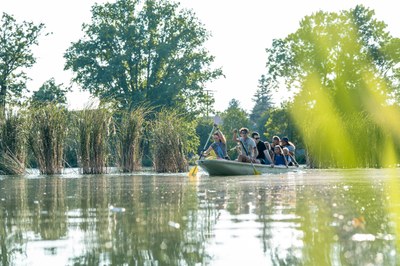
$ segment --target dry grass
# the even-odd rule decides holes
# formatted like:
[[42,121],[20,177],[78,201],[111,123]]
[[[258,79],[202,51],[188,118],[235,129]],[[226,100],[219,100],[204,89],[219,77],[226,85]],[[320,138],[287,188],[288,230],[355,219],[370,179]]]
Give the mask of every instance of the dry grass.
[[120,120],[117,124],[117,133],[119,165],[123,172],[131,172],[135,171],[140,170],[142,166],[143,148],[143,141],[144,137],[143,134],[145,129],[146,121],[146,117],[150,112],[149,108],[140,107],[130,111],[123,112],[121,115]]
[[16,112],[7,111],[4,118],[0,122],[0,174],[20,174],[24,173],[25,169],[26,153],[26,137],[24,127],[25,120],[21,114]]
[[195,126],[173,111],[162,110],[151,124],[151,148],[154,166],[156,172],[186,172],[188,169],[188,164],[185,155],[190,151],[194,151],[198,144],[198,139],[195,132]]
[[85,109],[77,113],[78,117],[77,121],[79,146],[79,164],[83,174],[102,174],[107,172],[108,143],[109,131],[112,116],[110,110],[101,107],[96,109]]
[[56,174],[61,174],[63,167],[64,144],[68,127],[67,122],[67,110],[63,107],[52,104],[47,105],[39,108],[31,108],[29,112],[29,144],[37,161],[40,173],[49,175]]

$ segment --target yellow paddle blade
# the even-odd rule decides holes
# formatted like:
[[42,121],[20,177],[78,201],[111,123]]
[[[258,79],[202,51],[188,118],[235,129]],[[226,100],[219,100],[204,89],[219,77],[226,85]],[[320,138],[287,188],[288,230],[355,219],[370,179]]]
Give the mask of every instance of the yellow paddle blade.
[[257,171],[254,167],[254,175],[261,175],[261,172]]
[[196,165],[189,171],[188,176],[191,177],[195,177],[197,175],[198,169],[197,165]]

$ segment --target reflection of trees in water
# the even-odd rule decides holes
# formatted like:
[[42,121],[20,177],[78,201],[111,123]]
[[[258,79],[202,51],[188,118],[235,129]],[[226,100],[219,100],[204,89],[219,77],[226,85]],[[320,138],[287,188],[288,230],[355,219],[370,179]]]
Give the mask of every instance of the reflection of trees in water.
[[270,258],[272,264],[277,265],[301,265],[301,254],[299,251],[301,247],[301,240],[302,232],[298,229],[299,217],[293,214],[295,211],[297,199],[296,198],[296,187],[293,182],[281,182],[274,184],[272,183],[263,187],[259,187],[256,195],[258,199],[256,205],[255,213],[257,213],[260,222],[263,224],[261,236],[263,245],[263,251],[266,256]]
[[37,230],[43,240],[56,240],[66,236],[67,232],[67,218],[66,214],[67,210],[66,202],[66,179],[55,177],[47,177],[39,181],[41,185],[36,199],[38,202],[36,210],[38,211],[37,215],[32,217],[39,218]]
[[[59,240],[72,239],[67,243],[73,243],[72,254],[67,254],[70,263],[77,265],[118,264],[136,264],[140,265],[156,262],[163,265],[168,265],[206,263],[205,240],[210,237],[216,214],[211,206],[203,206],[199,208],[196,185],[181,181],[183,177],[119,176],[87,176],[80,178],[68,178],[51,177],[35,179],[8,179],[0,180],[0,185],[7,188],[0,198],[5,198],[0,204],[0,229],[1,261],[2,265],[25,263],[30,252],[45,252],[49,257],[69,249],[65,247],[60,248],[54,244]],[[46,241],[32,249],[32,243]],[[13,256],[13,250],[18,252],[18,256]],[[75,238],[70,234],[76,234]]]
[[165,265],[176,265],[184,263],[191,265],[198,263],[202,263],[205,252],[204,243],[207,236],[202,232],[210,230],[206,227],[211,226],[209,210],[198,209],[196,187],[183,183],[182,185],[181,177],[172,177],[167,180],[146,177],[140,178],[133,176],[131,182],[122,185],[121,194],[112,193],[111,202],[116,203],[120,202],[131,203],[126,206],[126,216],[119,213],[112,214],[112,226],[113,234],[111,260],[113,264],[129,263],[131,265],[142,265],[153,261]]
[[[388,264],[396,264],[396,257],[391,255],[395,251],[390,213],[385,208],[390,200],[382,182],[353,180],[309,183],[305,180],[283,179],[272,181],[242,182],[238,179],[205,179],[198,184],[191,184],[188,180],[182,181],[182,177],[151,176],[105,175],[76,178],[47,177],[38,179],[10,178],[0,179],[0,265],[25,264],[29,252],[51,251],[48,256],[54,255],[64,251],[54,246],[55,241],[74,238],[71,234],[77,234],[72,242],[75,248],[69,255],[69,263],[77,265],[119,264],[138,265],[157,263],[162,265],[193,264],[209,264],[212,260],[210,250],[206,250],[208,243],[214,241],[215,235],[214,229],[221,209],[233,223],[245,222],[239,218],[252,219],[261,224],[259,236],[262,251],[272,264],[313,265],[340,264],[363,265],[383,261]],[[357,241],[353,239],[355,234],[375,236],[375,241]],[[43,240],[47,240],[33,250],[26,247]]]
[[384,241],[380,240],[370,241],[357,241],[353,238],[357,235],[368,236],[390,235],[394,232],[388,226],[388,214],[383,206],[387,206],[386,197],[381,191],[382,187],[374,185],[374,180],[364,177],[360,179],[351,179],[340,182],[323,183],[312,183],[296,187],[297,202],[295,207],[295,211],[300,231],[304,234],[301,239],[302,245],[300,252],[302,264],[327,265],[334,264],[357,265],[373,265],[380,264],[377,259],[382,256],[387,263],[395,259],[390,254],[390,250],[394,250],[394,241]]
[[303,261],[311,263],[328,264],[338,261],[347,265],[370,265],[382,264],[375,260],[381,256],[388,262],[394,259],[390,254],[390,250],[394,250],[394,241],[383,241],[378,239],[374,241],[358,241],[354,238],[357,234],[363,236],[392,235],[392,230],[388,226],[388,214],[383,206],[387,206],[385,197],[380,188],[373,185],[373,180],[362,180],[348,180],[335,184],[324,184],[304,186],[299,188],[297,193],[302,195],[296,207],[296,211],[301,218],[301,229],[304,233],[303,241],[304,245],[302,251]]
[[14,259],[25,255],[23,249],[24,240],[23,239],[23,234],[27,229],[29,225],[29,218],[27,214],[26,180],[22,178],[9,178],[11,179],[0,180],[0,190],[1,188],[0,205],[0,227],[1,265],[10,265]]
[[[273,265],[294,265],[301,261],[299,254],[301,249],[301,231],[298,230],[299,218],[293,215],[296,207],[296,185],[292,182],[282,182],[280,181],[275,184],[271,182],[241,182],[237,179],[228,179],[224,183],[219,180],[210,180],[211,184],[207,184],[206,187],[212,187],[214,196],[208,198],[214,201],[217,208],[224,209],[229,212],[228,220],[229,218],[233,228],[237,227],[233,223],[245,223],[253,219],[262,225],[261,230],[258,236],[261,242],[260,248],[267,258],[269,258],[269,263]],[[248,216],[253,213],[256,217]],[[247,227],[242,225],[237,228]]]
[[[262,224],[260,235],[263,252],[271,265],[327,265],[334,264],[357,265],[396,264],[395,252],[394,230],[390,225],[390,218],[384,206],[388,206],[387,199],[388,195],[383,193],[383,183],[366,179],[337,181],[309,183],[303,180],[300,182],[293,178],[275,180],[270,182],[242,182],[228,178],[225,182],[211,180],[203,187],[212,187],[212,193],[208,192],[208,200],[214,203],[215,207],[227,210],[230,214],[229,219],[234,223],[246,222],[240,218],[243,214],[254,214],[258,216],[257,222]],[[357,235],[374,237],[375,241],[361,241],[355,240]]]
[[8,178],[0,182],[0,184],[6,188],[1,195],[3,207],[1,211],[0,221],[2,230],[0,232],[1,238],[0,240],[2,248],[1,257],[2,265],[13,264],[18,263],[19,260],[27,257],[26,250],[26,243],[31,240],[41,239],[46,240],[54,240],[59,239],[65,236],[67,231],[65,212],[64,195],[65,188],[63,179],[55,178],[51,178],[30,180],[23,178]]

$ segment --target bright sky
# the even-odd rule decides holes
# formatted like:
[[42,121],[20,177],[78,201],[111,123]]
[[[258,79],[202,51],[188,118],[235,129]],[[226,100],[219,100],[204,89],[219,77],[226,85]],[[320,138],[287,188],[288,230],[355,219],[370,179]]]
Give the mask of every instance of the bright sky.
[[[212,35],[206,45],[212,55],[216,56],[215,67],[222,67],[226,77],[215,81],[207,85],[207,89],[212,90],[216,98],[215,108],[219,111],[225,110],[228,106],[229,101],[233,98],[237,99],[243,108],[250,112],[254,104],[252,98],[257,89],[258,80],[265,71],[266,56],[265,49],[271,46],[273,38],[283,38],[297,30],[300,21],[303,17],[319,10],[328,11],[336,11],[353,8],[358,3],[375,10],[376,18],[384,21],[393,36],[400,37],[400,20],[396,1],[374,0],[355,1],[351,0],[338,0],[334,1],[326,0],[287,0],[280,1],[258,0],[241,1],[227,0],[180,0],[181,6],[187,8],[191,8],[205,25]],[[50,36],[42,37],[38,46],[34,50],[38,63],[27,73],[33,80],[27,84],[31,90],[36,90],[47,80],[54,77],[57,83],[63,83],[69,85],[72,74],[64,71],[64,62],[63,54],[70,44],[82,37],[81,26],[83,22],[90,22],[91,15],[90,8],[94,3],[115,2],[104,0],[70,0],[66,1],[42,0],[0,0],[0,13],[5,12],[15,16],[18,21],[26,20],[45,24],[47,32],[54,32]],[[76,86],[73,93],[68,96],[70,108],[79,108],[84,106],[89,94],[80,92]],[[284,92],[275,96],[279,98],[284,97]]]

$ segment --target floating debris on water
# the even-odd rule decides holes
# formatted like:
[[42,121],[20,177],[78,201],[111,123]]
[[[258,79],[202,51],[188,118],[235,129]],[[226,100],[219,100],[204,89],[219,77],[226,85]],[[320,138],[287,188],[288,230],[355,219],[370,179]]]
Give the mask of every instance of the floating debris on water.
[[370,234],[355,234],[352,236],[352,240],[355,241],[375,241],[376,237],[374,235]]
[[119,213],[127,211],[126,210],[125,208],[121,207],[115,207],[111,205],[110,204],[109,209],[111,212]]
[[160,245],[160,248],[163,250],[167,249],[167,245],[165,240],[164,239]]
[[177,229],[181,228],[180,227],[180,224],[172,221],[170,221],[169,220],[168,225]]

